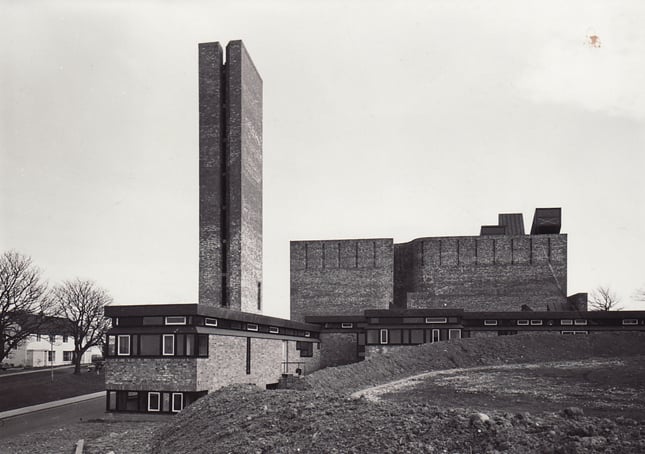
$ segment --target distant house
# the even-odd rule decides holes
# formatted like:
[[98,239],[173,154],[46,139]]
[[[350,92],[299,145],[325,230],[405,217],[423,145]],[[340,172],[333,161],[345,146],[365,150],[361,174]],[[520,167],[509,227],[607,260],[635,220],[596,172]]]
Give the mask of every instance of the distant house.
[[[42,367],[72,364],[74,352],[74,340],[67,320],[59,317],[47,317],[44,323],[31,335],[16,348],[9,353],[8,357],[3,360],[3,364],[10,364],[16,367]],[[101,355],[101,349],[97,347],[92,347],[84,353],[81,363],[90,363],[93,355]]]

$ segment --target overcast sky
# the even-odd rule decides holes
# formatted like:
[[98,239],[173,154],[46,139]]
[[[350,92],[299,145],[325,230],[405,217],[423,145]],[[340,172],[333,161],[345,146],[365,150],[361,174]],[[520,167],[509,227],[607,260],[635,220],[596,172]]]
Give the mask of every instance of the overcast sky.
[[197,43],[242,39],[264,80],[264,294],[268,314],[289,316],[289,240],[388,237],[400,243],[424,236],[477,235],[481,224],[496,224],[498,212],[523,212],[529,229],[535,207],[563,207],[563,232],[569,234],[569,295],[607,284],[617,291],[627,308],[645,308],[645,303],[630,302],[632,294],[645,284],[645,186],[643,175],[645,168],[645,7],[642,1],[481,1],[335,2],[331,1],[107,2],[70,1],[44,2],[2,0],[0,10],[0,250],[15,249],[31,256],[52,283],[76,277],[93,279],[121,304],[162,303],[198,300],[198,128]]

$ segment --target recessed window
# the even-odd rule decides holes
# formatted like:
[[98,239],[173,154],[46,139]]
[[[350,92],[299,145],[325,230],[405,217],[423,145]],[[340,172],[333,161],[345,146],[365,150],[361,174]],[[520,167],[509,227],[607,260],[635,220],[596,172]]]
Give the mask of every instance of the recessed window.
[[432,332],[432,339],[431,337],[432,343],[441,341],[440,340],[440,330],[438,329],[433,329]]
[[184,316],[169,316],[165,317],[165,325],[186,325],[186,317]]
[[535,326],[539,326],[543,325],[543,321],[541,320],[531,320],[530,323],[530,325]]
[[380,344],[388,344],[389,339],[388,338],[388,330],[386,329],[381,329],[380,332]]
[[588,320],[578,319],[574,321],[574,324],[580,326],[587,325],[587,321]]
[[172,412],[180,412],[183,408],[183,393],[172,393],[172,409],[171,407]]
[[560,321],[560,324],[563,326],[568,326],[573,325],[573,320],[568,319],[564,319]]
[[638,325],[638,320],[636,319],[623,319],[622,321],[622,325],[627,325],[625,326],[632,325]]
[[341,323],[341,328],[344,329],[349,329],[353,328],[353,323]]
[[163,349],[162,354],[165,356],[173,356],[175,352],[174,345],[175,336],[172,334],[165,334],[161,337],[163,337]]
[[428,324],[443,324],[447,323],[447,318],[445,317],[426,317],[425,319],[425,323]]
[[63,343],[67,343],[68,341],[69,340],[67,335],[63,335]]
[[64,351],[63,354],[63,361],[69,362],[67,361],[72,361],[73,356],[73,352],[71,351]]
[[48,351],[48,362],[52,363],[55,362],[55,351]]
[[529,320],[517,320],[517,325],[520,326],[528,326],[529,324]]
[[218,326],[217,319],[213,318],[207,318],[209,317],[205,318],[205,325],[208,326],[216,327]]
[[156,412],[160,411],[161,407],[161,403],[160,394],[159,392],[149,392],[148,395],[148,411]]
[[130,354],[130,336],[128,335],[121,335],[117,336],[117,352],[118,356],[129,356]]
[[279,328],[277,327],[269,327],[269,333],[274,334],[279,334]]
[[307,337],[311,337],[311,333],[309,331],[305,331],[304,336]]
[[497,326],[498,322],[497,320],[484,320],[484,326]]
[[247,324],[247,330],[250,331],[258,331],[258,325],[256,324]]
[[561,334],[566,335],[587,335],[588,333],[588,331],[575,330],[568,330],[564,331],[561,331]]

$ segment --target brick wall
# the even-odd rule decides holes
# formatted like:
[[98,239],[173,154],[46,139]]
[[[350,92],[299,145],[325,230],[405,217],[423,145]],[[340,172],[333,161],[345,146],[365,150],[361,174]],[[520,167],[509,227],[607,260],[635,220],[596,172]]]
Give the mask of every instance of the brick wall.
[[393,239],[372,239],[366,240],[291,241],[291,320],[304,321],[304,315],[359,315],[366,309],[388,309],[393,297]]
[[320,368],[329,367],[353,363],[358,361],[357,348],[357,333],[337,333],[329,332],[320,334],[321,345]]
[[[240,383],[251,383],[263,387],[269,384],[277,383],[283,372],[283,363],[287,358],[291,362],[302,362],[305,373],[309,373],[319,369],[320,353],[315,344],[313,350],[314,356],[310,358],[301,358],[296,348],[296,341],[276,339],[251,338],[251,374],[246,374],[246,367],[247,337],[229,336],[209,336],[209,358],[197,358],[197,387],[201,390],[207,390],[212,391],[226,385]],[[287,343],[288,356],[284,346],[283,342]],[[288,372],[295,373],[295,367]]]
[[199,303],[217,306],[222,306],[222,262],[223,258],[222,243],[222,183],[221,179],[223,152],[222,146],[223,128],[222,96],[223,88],[222,74],[223,52],[219,43],[204,43],[199,45],[199,218]]
[[196,386],[197,380],[197,358],[106,358],[105,377],[106,389],[115,390],[128,390],[181,391],[200,391]]
[[228,207],[230,225],[229,230],[228,277],[231,308],[246,312],[261,313],[258,309],[258,283],[262,281],[262,80],[241,41],[232,41],[227,45],[228,99],[227,137],[229,190]]
[[418,239],[408,243],[395,245],[394,297],[396,306],[411,308],[462,308],[469,311],[519,310],[523,303],[535,309],[543,310],[548,302],[566,302],[567,270],[567,237],[564,233],[555,235],[515,236],[452,237]]

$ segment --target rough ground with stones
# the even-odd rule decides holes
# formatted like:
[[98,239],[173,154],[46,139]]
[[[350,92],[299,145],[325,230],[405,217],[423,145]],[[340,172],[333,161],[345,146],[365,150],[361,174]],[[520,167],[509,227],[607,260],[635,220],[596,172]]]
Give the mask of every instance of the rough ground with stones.
[[[526,453],[645,452],[645,412],[636,410],[623,417],[619,400],[613,413],[595,415],[571,403],[594,399],[600,385],[615,380],[610,361],[621,358],[634,369],[633,381],[616,381],[614,388],[642,394],[636,397],[642,400],[645,367],[634,367],[644,362],[645,335],[596,334],[589,336],[521,335],[482,339],[466,339],[414,347],[378,356],[361,363],[318,371],[303,380],[304,390],[265,391],[252,386],[229,387],[204,397],[175,417],[159,422],[90,422],[72,426],[59,435],[54,433],[31,435],[32,439],[11,440],[3,445],[2,452],[71,452],[77,438],[86,438],[86,453],[114,453],[273,452],[448,452],[452,453],[491,452]],[[502,393],[487,393],[491,370],[461,371],[451,388],[444,383],[431,383],[394,393],[379,401],[349,398],[354,391],[428,371],[493,365],[572,361],[594,370],[599,369],[589,359],[605,363],[602,374],[596,376],[593,387],[586,386],[589,374],[573,372],[566,379],[570,399],[557,400],[541,406],[539,397],[529,411],[509,405],[512,399]],[[534,386],[545,386],[534,381],[535,377],[549,376],[552,366],[544,365],[532,368],[518,366],[516,375],[501,383],[530,391]],[[470,392],[477,394],[475,399],[457,399]],[[552,387],[560,393],[557,376]],[[570,364],[568,370],[579,370]]]

